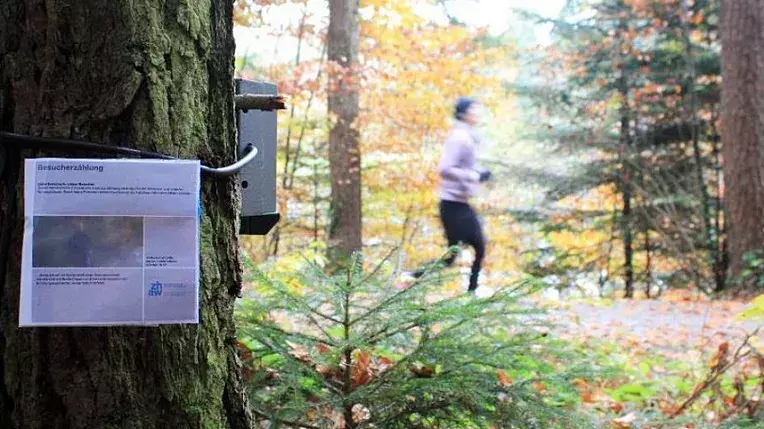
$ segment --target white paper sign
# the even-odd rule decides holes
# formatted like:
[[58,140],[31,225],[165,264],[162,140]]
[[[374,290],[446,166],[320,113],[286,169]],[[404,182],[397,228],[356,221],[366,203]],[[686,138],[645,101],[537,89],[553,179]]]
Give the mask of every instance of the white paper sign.
[[150,325],[176,323],[198,323],[200,161],[67,159],[40,158],[26,160],[24,190],[25,212],[19,326]]

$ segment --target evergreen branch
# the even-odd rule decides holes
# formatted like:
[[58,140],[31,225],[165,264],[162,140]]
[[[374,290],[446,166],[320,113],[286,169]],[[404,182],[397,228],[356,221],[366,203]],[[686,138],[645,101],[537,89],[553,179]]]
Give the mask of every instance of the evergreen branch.
[[380,377],[377,380],[376,387],[370,391],[371,393],[375,393],[381,389],[384,385],[388,378],[392,377],[396,370],[405,364],[412,361],[418,357],[424,348],[426,342],[419,342],[414,349],[410,351],[407,355],[400,359],[394,362],[392,366],[382,373]]
[[365,342],[370,345],[373,345],[381,341],[394,336],[401,333],[405,332],[417,327],[421,327],[421,321],[416,321],[392,331],[388,331],[390,324],[381,330],[376,332],[367,338]]
[[[480,359],[474,359],[461,362],[461,367],[465,367],[475,365],[490,367],[496,369],[505,369],[507,366],[502,366],[496,362],[491,362]],[[496,347],[488,352],[482,354],[484,355],[493,355],[502,351],[509,350],[521,345],[523,343],[517,342],[513,343],[508,343],[500,347]],[[538,340],[545,337],[544,335],[540,335],[535,338],[528,340],[531,341]],[[450,370],[442,372],[443,374],[455,372],[457,370]]]
[[289,360],[304,370],[309,370],[314,377],[320,380],[323,385],[336,394],[342,394],[342,391],[329,380],[315,368],[291,354],[289,350],[284,347],[279,346],[275,343],[271,345],[260,338],[260,342],[275,353]]
[[271,416],[252,407],[250,408],[255,415],[260,417],[276,423],[283,424],[293,427],[297,427],[303,429],[322,429],[318,426],[315,426],[301,422],[293,420],[286,420]]
[[410,294],[417,286],[422,284],[422,277],[421,277],[412,282],[411,286],[396,293],[379,303],[376,308],[361,315],[354,319],[349,320],[350,325],[353,326],[362,321],[381,311],[395,302],[399,299],[404,295]]
[[400,249],[393,248],[382,258],[381,262],[377,263],[373,270],[360,281],[361,285],[367,282],[371,279],[377,276],[385,262],[391,259],[394,253]]
[[[494,410],[496,383],[490,368],[511,367],[505,360],[523,366],[523,357],[533,358],[521,345],[537,340],[538,331],[528,326],[538,323],[532,316],[526,323],[524,316],[536,312],[517,306],[517,300],[526,291],[534,290],[537,283],[527,279],[502,289],[492,296],[480,299],[463,295],[424,304],[432,278],[418,278],[416,284],[400,292],[384,288],[385,279],[380,278],[382,264],[372,267],[373,275],[366,275],[356,258],[352,267],[337,277],[316,270],[316,279],[311,277],[316,265],[305,266],[301,279],[322,284],[310,294],[289,294],[277,285],[264,306],[276,307],[300,326],[307,326],[308,331],[288,332],[287,327],[270,321],[253,324],[249,336],[259,344],[254,355],[271,354],[278,357],[275,367],[280,376],[254,386],[256,393],[271,399],[259,405],[259,416],[267,417],[268,409],[275,416],[284,416],[282,420],[272,420],[273,425],[299,425],[301,420],[321,428],[325,420],[307,417],[305,413],[328,405],[352,422],[354,405],[360,403],[369,407],[372,419],[359,426],[392,427],[420,427],[419,423],[407,419],[418,412],[423,421],[436,426],[469,420],[481,426],[507,421],[505,410],[512,413],[544,412],[549,408],[541,404],[505,404]],[[324,339],[310,324],[307,308],[327,313],[342,323],[330,325],[317,317],[323,331],[331,331],[335,338]],[[381,358],[390,346],[397,355],[391,360]],[[369,354],[356,362],[356,351],[360,349]],[[404,395],[420,398],[413,404]],[[319,344],[330,346],[332,350],[324,350]],[[550,422],[548,414],[538,416]],[[383,264],[391,261],[388,254]]]
[[[319,311],[313,308],[305,302],[295,297],[284,287],[269,278],[259,270],[255,270],[255,275],[272,289],[280,293],[280,295],[288,300],[292,304],[294,304],[303,309],[324,319],[334,323],[341,323],[341,321]],[[314,323],[318,326],[321,326],[316,322]],[[307,261],[311,264],[313,262]]]
[[277,417],[273,417],[258,410],[254,408],[250,408],[255,415],[262,418],[267,419],[270,421],[289,426],[293,427],[297,427],[303,429],[321,429],[320,427],[311,425],[294,420],[289,420],[281,419]]
[[385,427],[386,422],[394,421],[399,419],[404,418],[404,416],[417,413],[420,414],[426,411],[430,411],[435,410],[446,408],[451,404],[451,398],[445,400],[437,401],[425,407],[415,407],[405,406],[403,410],[384,419],[379,422],[379,427]]
[[331,340],[333,340],[334,339],[330,333],[312,316],[308,315],[307,317],[310,319],[314,326],[316,326],[322,333],[325,336]]
[[309,341],[314,343],[321,344],[332,347],[336,347],[339,345],[332,341],[331,338],[327,340],[307,334],[298,332],[291,331],[287,331],[270,322],[254,321],[253,323],[257,326],[261,327],[262,329],[284,335],[285,336],[298,338]]

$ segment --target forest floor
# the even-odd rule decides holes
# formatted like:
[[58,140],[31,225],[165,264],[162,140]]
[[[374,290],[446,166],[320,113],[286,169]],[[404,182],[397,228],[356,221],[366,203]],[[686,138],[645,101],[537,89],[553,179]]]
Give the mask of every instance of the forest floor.
[[[746,385],[742,396],[760,405],[762,400],[764,362],[753,358],[742,359],[723,372],[713,368],[720,363],[732,363],[734,354],[749,334],[756,333],[751,350],[764,351],[764,332],[762,321],[742,320],[737,316],[747,307],[746,303],[730,301],[693,300],[682,294],[669,294],[658,300],[638,299],[634,300],[576,299],[565,301],[536,298],[534,304],[547,308],[549,319],[555,324],[552,334],[579,347],[598,366],[619,371],[616,377],[580,382],[583,407],[600,416],[604,427],[629,428],[687,428],[714,427],[744,413],[743,406],[734,399],[738,392],[734,385],[739,380]],[[764,427],[763,423],[732,425],[724,427]],[[687,406],[674,418],[668,418],[683,405]],[[715,381],[706,386],[708,380]]]
[[740,320],[735,316],[747,308],[745,303],[733,301],[695,301],[664,298],[657,300],[579,300],[565,303],[541,302],[549,311],[550,318],[555,322],[559,334],[567,338],[582,341],[589,339],[606,340],[655,348],[666,354],[685,354],[692,349],[715,347],[724,342],[735,342],[762,325],[753,320]]

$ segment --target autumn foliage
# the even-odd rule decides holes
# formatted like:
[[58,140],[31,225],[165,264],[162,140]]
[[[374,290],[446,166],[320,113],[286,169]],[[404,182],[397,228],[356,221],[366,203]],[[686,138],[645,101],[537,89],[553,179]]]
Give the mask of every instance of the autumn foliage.
[[[713,300],[742,280],[728,277],[728,228],[725,215],[721,125],[720,5],[718,0],[610,0],[569,2],[560,17],[520,16],[517,21],[551,24],[551,44],[521,46],[522,34],[497,34],[481,28],[429,19],[410,0],[361,1],[360,63],[342,82],[359,90],[361,110],[355,125],[361,136],[364,252],[376,257],[399,245],[405,257],[399,268],[409,268],[442,253],[444,243],[437,214],[437,160],[456,96],[470,94],[481,98],[490,109],[488,136],[497,144],[482,155],[496,177],[476,203],[490,238],[483,285],[500,291],[527,277],[540,279],[561,297],[634,298],[624,311],[600,311],[608,300],[582,307],[601,316],[588,318],[556,300],[544,320],[557,322],[551,336],[525,337],[518,331],[490,333],[499,345],[522,340],[535,351],[545,341],[563,341],[585,354],[604,372],[557,379],[563,358],[539,352],[537,368],[518,350],[515,361],[468,372],[480,383],[465,385],[448,378],[453,350],[477,345],[467,336],[430,356],[405,347],[420,343],[425,332],[389,315],[379,326],[399,322],[408,342],[381,347],[362,332],[344,329],[343,307],[375,308],[371,292],[351,293],[346,278],[330,285],[298,275],[306,261],[323,266],[329,203],[328,134],[333,118],[327,116],[328,77],[341,71],[325,58],[326,11],[309,0],[237,1],[237,24],[257,28],[276,45],[237,60],[240,76],[276,82],[289,101],[288,110],[279,114],[279,211],[284,215],[278,229],[265,238],[244,238],[244,247],[263,274],[247,288],[267,295],[245,298],[242,351],[257,410],[266,418],[340,428],[382,422],[378,427],[398,427],[389,422],[407,415],[409,427],[505,427],[489,419],[519,419],[511,407],[526,401],[554,404],[575,420],[574,408],[588,412],[604,427],[696,427],[754,421],[761,415],[761,333],[742,340],[737,328],[752,324],[730,322],[742,303]],[[465,289],[458,276],[437,278],[441,284],[420,297],[422,314],[458,302],[459,311],[478,311],[454,297]],[[743,280],[764,283],[764,252],[747,255]],[[421,407],[438,409],[445,394],[460,408],[427,420]],[[390,274],[389,284],[373,293],[408,294]],[[329,313],[325,321],[342,327],[301,330]],[[349,293],[359,302],[330,305],[329,292],[334,299]],[[394,378],[399,384],[395,399],[382,393]],[[393,407],[400,415],[379,417],[384,407]],[[283,13],[292,17],[287,23],[273,21]],[[679,352],[670,344],[680,341],[684,348]],[[485,397],[466,389],[489,391]]]

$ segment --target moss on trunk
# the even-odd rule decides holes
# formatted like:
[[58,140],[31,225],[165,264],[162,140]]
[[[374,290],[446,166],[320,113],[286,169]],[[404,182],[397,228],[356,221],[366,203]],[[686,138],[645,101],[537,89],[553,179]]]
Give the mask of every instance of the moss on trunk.
[[[0,3],[0,129],[24,134],[72,138],[147,149],[217,165],[233,162],[235,142],[232,78],[233,70],[232,1],[223,0],[75,0],[6,0]],[[23,215],[22,196],[23,158],[35,155],[90,157],[94,154],[53,151],[9,151],[0,192],[0,321],[0,428],[250,428],[253,423],[240,382],[232,310],[242,278],[237,242],[238,203],[234,180],[206,178],[203,182],[201,256],[201,324],[150,328],[18,328],[18,302]]]

